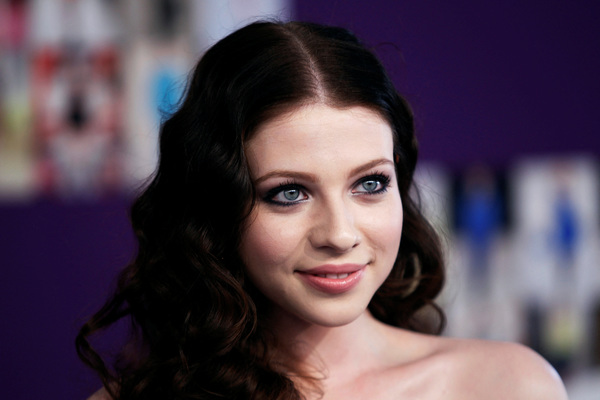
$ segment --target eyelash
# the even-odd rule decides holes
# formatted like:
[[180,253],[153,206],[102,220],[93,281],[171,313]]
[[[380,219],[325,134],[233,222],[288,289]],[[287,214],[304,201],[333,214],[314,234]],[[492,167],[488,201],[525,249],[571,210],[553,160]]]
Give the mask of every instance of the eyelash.
[[267,192],[263,198],[264,201],[268,203],[280,206],[290,206],[299,203],[299,201],[295,201],[283,202],[275,200],[274,199],[277,195],[285,191],[292,190],[297,190],[301,193],[303,193],[305,189],[294,181],[290,180],[271,189]]
[[362,194],[374,195],[386,192],[390,185],[391,180],[388,175],[380,172],[376,172],[376,173],[365,176],[359,179],[355,185],[355,187],[360,184],[364,184],[365,182],[374,181],[378,181],[381,187],[371,192],[358,192]]
[[[264,195],[263,200],[268,203],[286,207],[295,205],[305,200],[291,201],[282,201],[274,200],[275,197],[283,192],[291,190],[297,190],[305,197],[305,188],[301,185],[292,180],[290,180],[271,189]],[[373,191],[362,191],[356,192],[353,190],[352,194],[363,195],[377,195],[386,192],[390,185],[391,180],[388,175],[377,171],[376,173],[370,174],[358,179],[353,188],[354,188],[369,181],[376,181],[380,186],[379,188]]]

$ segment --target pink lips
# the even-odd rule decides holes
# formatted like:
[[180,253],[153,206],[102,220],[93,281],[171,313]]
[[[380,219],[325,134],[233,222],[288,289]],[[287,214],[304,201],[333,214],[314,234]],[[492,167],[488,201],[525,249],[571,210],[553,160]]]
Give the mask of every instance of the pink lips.
[[350,290],[357,285],[363,276],[365,265],[351,264],[342,264],[340,265],[325,265],[305,271],[297,271],[302,279],[317,290],[330,294],[340,294]]

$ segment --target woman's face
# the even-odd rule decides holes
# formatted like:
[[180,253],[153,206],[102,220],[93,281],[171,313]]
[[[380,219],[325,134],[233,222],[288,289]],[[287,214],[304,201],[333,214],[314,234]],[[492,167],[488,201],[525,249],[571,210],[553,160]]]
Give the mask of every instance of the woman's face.
[[389,124],[376,113],[361,107],[339,109],[321,105],[309,105],[272,119],[260,127],[246,144],[246,154],[258,197],[256,206],[244,231],[240,253],[251,281],[271,302],[275,313],[282,312],[310,323],[326,326],[338,326],[351,322],[364,312],[374,293],[387,277],[395,261],[399,247],[402,227],[402,206],[395,175],[392,132]]

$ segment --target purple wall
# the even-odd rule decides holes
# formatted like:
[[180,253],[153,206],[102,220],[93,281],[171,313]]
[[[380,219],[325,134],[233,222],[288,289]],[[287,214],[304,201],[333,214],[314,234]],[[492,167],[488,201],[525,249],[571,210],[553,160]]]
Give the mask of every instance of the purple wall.
[[398,89],[408,98],[415,109],[423,158],[445,162],[458,169],[481,160],[503,168],[517,158],[525,155],[583,153],[600,155],[600,35],[600,2],[591,0],[574,2],[560,0],[538,1],[533,0],[492,2],[470,0],[448,1],[400,1],[396,0],[340,1],[303,0],[297,2],[297,19],[342,25],[352,30],[369,44],[392,43],[399,49],[400,54],[391,46],[379,46],[385,65],[391,70]]
[[[391,44],[378,47],[400,90],[409,98],[416,112],[424,158],[446,162],[458,168],[482,159],[503,167],[518,157],[529,154],[577,152],[600,153],[600,81],[596,75],[600,67],[600,3],[593,1],[515,1],[509,2],[453,1],[417,1],[403,2],[395,0],[345,1],[302,0],[297,3],[298,19],[344,25],[372,44],[389,42],[401,49],[399,54]],[[77,360],[73,346],[73,338],[83,317],[100,305],[118,268],[132,257],[133,242],[126,215],[127,201],[110,200],[92,204],[67,204],[45,201],[22,205],[0,205],[0,315],[3,325],[0,335],[0,383],[5,399],[82,399],[99,385]]]
[[133,241],[127,218],[127,203],[122,200],[108,200],[101,203],[89,204],[67,204],[43,200],[32,204],[0,206],[0,319],[3,325],[0,331],[0,384],[2,388],[2,398],[18,400],[41,399],[85,399],[99,384],[78,360],[74,350],[74,338],[85,317],[100,307],[120,266],[126,264],[132,255]]

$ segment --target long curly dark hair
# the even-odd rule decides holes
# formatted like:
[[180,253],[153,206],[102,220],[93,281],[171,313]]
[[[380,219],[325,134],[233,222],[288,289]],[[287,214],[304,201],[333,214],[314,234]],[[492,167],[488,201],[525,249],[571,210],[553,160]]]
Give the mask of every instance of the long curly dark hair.
[[[398,94],[377,57],[345,29],[298,22],[255,22],[229,35],[207,51],[196,66],[180,108],[161,127],[159,165],[151,181],[131,207],[131,220],[139,246],[136,259],[121,272],[115,294],[82,328],[75,342],[81,359],[98,372],[112,397],[119,399],[302,399],[301,393],[272,354],[276,344],[263,325],[261,311],[265,300],[246,278],[237,250],[245,221],[254,205],[255,194],[244,153],[244,144],[260,123],[303,104],[320,103],[339,108],[362,106],[375,111],[388,121],[394,134],[394,155],[404,218],[402,238],[397,260],[390,275],[369,303],[369,311],[384,323],[420,332],[439,333],[443,327],[444,315],[434,302],[445,280],[439,240],[409,194],[418,154],[411,111],[405,100]],[[131,335],[111,366],[91,347],[90,336],[124,318],[131,323]],[[430,324],[432,314],[437,317],[434,325]]]

